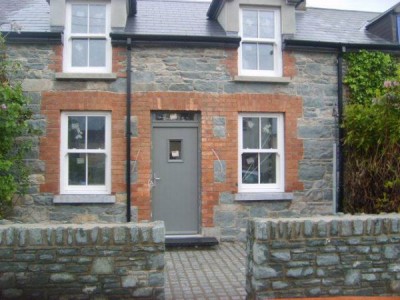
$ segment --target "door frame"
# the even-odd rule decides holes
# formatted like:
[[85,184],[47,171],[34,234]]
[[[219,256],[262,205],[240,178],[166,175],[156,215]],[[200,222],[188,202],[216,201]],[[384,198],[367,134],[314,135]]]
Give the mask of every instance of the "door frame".
[[[202,149],[201,142],[201,113],[196,111],[166,111],[151,111],[151,171],[150,178],[152,178],[154,173],[153,156],[153,144],[154,128],[197,128],[197,158],[197,171],[198,175],[197,184],[197,198],[196,196],[197,206],[198,223],[197,226],[197,234],[193,235],[201,235],[202,231],[202,205],[201,196],[202,192],[201,181],[202,183],[201,160]],[[156,120],[156,113],[166,113],[170,114],[177,113],[194,113],[194,120],[174,121],[176,120]],[[153,221],[153,188],[151,188],[150,196],[151,204],[151,218]],[[172,235],[175,236],[184,236],[182,235]]]

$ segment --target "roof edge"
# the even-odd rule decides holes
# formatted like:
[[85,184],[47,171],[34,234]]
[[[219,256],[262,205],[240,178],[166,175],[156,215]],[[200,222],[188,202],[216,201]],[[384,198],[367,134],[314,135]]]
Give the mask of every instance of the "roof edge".
[[214,20],[217,18],[220,12],[226,1],[227,0],[212,0],[212,1],[207,12],[207,17]]
[[398,51],[400,50],[400,44],[360,44],[342,43],[328,42],[318,41],[302,40],[288,39],[284,41],[284,49],[293,49],[298,47],[309,48],[316,48],[335,49],[339,49],[343,47],[350,49],[358,50],[365,49],[367,50]]
[[29,43],[34,43],[57,44],[62,44],[62,32],[27,32],[29,31],[19,33],[14,31],[0,31],[7,43],[18,43],[22,44]]
[[400,5],[400,2],[398,2],[387,10],[380,14],[376,17],[374,19],[370,20],[369,24],[366,25],[366,29],[367,29],[372,25],[379,21],[380,19],[384,17],[388,14],[392,12],[396,7]]
[[167,35],[141,34],[119,33],[111,33],[110,35],[114,44],[119,42],[124,41],[128,38],[131,38],[133,42],[191,42],[214,43],[220,43],[229,44],[233,46],[239,46],[241,39],[240,37],[228,36],[195,36],[173,35]]

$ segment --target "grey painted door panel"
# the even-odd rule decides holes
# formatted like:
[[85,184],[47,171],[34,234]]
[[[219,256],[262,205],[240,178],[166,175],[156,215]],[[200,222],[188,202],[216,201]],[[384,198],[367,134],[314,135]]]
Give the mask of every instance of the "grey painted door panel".
[[164,220],[166,228],[166,233],[170,235],[198,234],[199,230],[198,182],[198,127],[181,128],[163,127],[153,127],[153,133],[152,156],[154,185],[152,191],[152,216],[153,220]]

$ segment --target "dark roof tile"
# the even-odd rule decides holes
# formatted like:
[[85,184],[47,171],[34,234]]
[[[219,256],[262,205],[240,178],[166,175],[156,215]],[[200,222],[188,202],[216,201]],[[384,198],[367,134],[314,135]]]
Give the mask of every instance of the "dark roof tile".
[[21,27],[21,31],[28,32],[46,32],[50,31],[50,25],[49,6],[46,0],[20,0],[16,1],[10,0],[0,0],[0,31],[7,31],[11,30],[11,24],[14,23]]
[[206,15],[210,4],[209,2],[189,1],[169,0],[137,0],[137,12],[136,16],[130,17],[127,22],[125,32],[134,34],[149,35],[169,35],[208,36],[226,36],[225,32],[216,20],[209,20]]
[[377,16],[378,13],[354,11],[335,10],[329,9],[309,8],[305,11],[296,12],[296,24],[297,28],[296,33],[292,39],[299,40],[321,42],[327,42],[349,44],[391,44],[391,43],[368,32],[365,28],[369,21]]

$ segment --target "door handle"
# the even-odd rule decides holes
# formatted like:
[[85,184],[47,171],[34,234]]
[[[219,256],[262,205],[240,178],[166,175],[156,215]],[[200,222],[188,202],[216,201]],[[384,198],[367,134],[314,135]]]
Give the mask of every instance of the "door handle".
[[153,179],[158,181],[162,179],[159,177],[158,178],[155,172],[153,175]]

